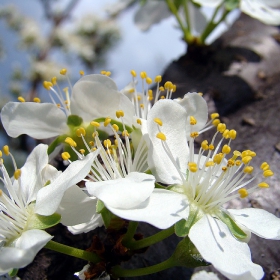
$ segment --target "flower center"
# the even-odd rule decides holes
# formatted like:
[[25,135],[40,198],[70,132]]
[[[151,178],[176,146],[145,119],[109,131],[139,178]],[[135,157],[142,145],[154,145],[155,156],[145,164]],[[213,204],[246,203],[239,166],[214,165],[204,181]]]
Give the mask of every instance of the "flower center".
[[[79,146],[73,138],[67,137],[65,141],[79,158],[81,158],[87,153],[99,151],[99,156],[94,159],[89,177],[93,181],[100,181],[111,180],[125,177],[128,174],[135,171],[142,172],[146,171],[147,167],[147,157],[148,149],[143,136],[135,130],[136,131],[131,130],[131,133],[136,135],[138,146],[132,144],[131,137],[122,120],[124,116],[124,112],[120,110],[116,112],[116,117],[120,119],[119,125],[110,118],[106,118],[99,122],[95,120],[90,123],[90,125],[94,130],[90,137],[86,137],[88,132],[82,127],[76,129],[76,135],[82,140],[84,149],[79,149]],[[111,132],[112,136],[108,138],[101,137],[97,130],[103,125],[103,129]],[[62,153],[62,159],[70,161],[71,156],[68,152]],[[90,141],[87,140],[91,137]]]

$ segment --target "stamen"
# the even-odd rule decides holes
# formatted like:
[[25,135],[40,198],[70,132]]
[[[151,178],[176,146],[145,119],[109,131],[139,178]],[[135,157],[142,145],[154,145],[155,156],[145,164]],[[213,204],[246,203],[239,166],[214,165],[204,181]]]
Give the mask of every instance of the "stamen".
[[248,196],[248,191],[244,188],[242,188],[238,190],[238,192],[240,196],[240,198],[244,198]]
[[68,152],[63,152],[61,155],[62,159],[66,161],[69,160],[71,156],[70,155]]
[[14,173],[14,177],[17,181],[21,175],[21,171],[22,170],[18,169],[17,170],[16,169]]
[[154,122],[158,124],[160,126],[162,126],[162,120],[158,118],[154,118]]
[[34,100],[33,101],[36,103],[40,103],[41,102],[40,98],[36,97],[32,99]]
[[23,102],[21,103],[25,102],[25,99],[21,96],[19,96],[18,99],[18,101]]
[[157,138],[163,141],[166,141],[166,137],[164,133],[160,132],[158,132],[156,136]]
[[77,144],[72,138],[68,137],[67,137],[64,142],[70,145],[70,146],[75,148],[77,145]]
[[266,183],[266,182],[262,182],[257,185],[261,188],[269,188],[269,184]]

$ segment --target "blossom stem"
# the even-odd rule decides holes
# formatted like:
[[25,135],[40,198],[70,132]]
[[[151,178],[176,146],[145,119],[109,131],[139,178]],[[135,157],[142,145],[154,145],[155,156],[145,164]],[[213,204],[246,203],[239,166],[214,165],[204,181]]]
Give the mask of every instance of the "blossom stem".
[[131,244],[129,243],[133,242],[133,237],[136,231],[138,226],[138,222],[132,221],[130,221],[128,227],[126,234],[125,234],[122,242],[125,247],[126,245],[127,244]]
[[119,277],[133,277],[147,275],[155,273],[178,265],[177,261],[172,257],[170,257],[170,258],[162,262],[155,265],[143,268],[135,269],[125,269],[120,266],[116,266],[112,268],[112,272],[114,277],[118,278]]
[[192,42],[193,38],[193,37],[190,31],[189,32],[189,27],[185,27],[183,23],[183,22],[180,17],[177,9],[174,3],[174,1],[168,0],[166,0],[166,2],[170,10],[174,15],[180,27],[183,32],[184,36],[184,40],[188,43]]
[[79,249],[62,244],[59,243],[54,241],[49,241],[45,246],[45,248],[61,253],[78,258],[94,263],[96,263],[100,261],[100,260],[99,256],[94,253]]
[[135,250],[147,247],[161,241],[170,236],[174,233],[174,226],[173,226],[169,228],[161,231],[153,235],[146,238],[142,239],[138,241],[132,240],[130,242],[126,242],[125,245],[127,247],[130,249]]

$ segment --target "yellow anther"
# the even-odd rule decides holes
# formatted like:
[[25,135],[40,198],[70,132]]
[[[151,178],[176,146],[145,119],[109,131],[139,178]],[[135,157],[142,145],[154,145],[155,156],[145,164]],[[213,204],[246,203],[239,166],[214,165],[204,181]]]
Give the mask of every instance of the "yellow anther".
[[92,146],[94,146],[94,141],[89,141],[89,145]]
[[227,171],[227,167],[225,165],[223,168],[222,166],[222,171],[225,171],[223,172]]
[[270,167],[268,163],[267,162],[263,162],[260,167],[263,171],[268,170]]
[[83,154],[85,153],[85,149],[79,149],[79,151],[82,155]]
[[52,77],[51,82],[54,86],[55,85],[57,84],[57,77]]
[[33,101],[36,103],[40,103],[41,102],[40,98],[36,97],[32,99],[34,100]]
[[101,70],[100,73],[100,74],[105,75],[106,73],[106,71],[105,70]]
[[92,133],[92,137],[94,138],[99,136],[99,135],[98,131],[96,131]]
[[59,108],[61,107],[61,104],[60,105],[59,103],[55,105]]
[[67,152],[63,152],[61,155],[62,159],[65,160],[69,160],[70,158],[70,154]]
[[143,79],[147,78],[147,73],[145,71],[141,71],[143,72],[140,72],[140,77]]
[[10,146],[6,145],[4,146],[3,147],[3,151],[6,156],[8,156],[10,152],[9,151],[9,147]]
[[212,120],[219,118],[219,114],[217,113],[213,113],[210,115]]
[[206,167],[214,166],[216,164],[212,161],[207,161],[205,164]]
[[194,172],[196,172],[198,169],[197,164],[193,162],[190,162],[188,163],[189,171]]
[[18,101],[23,102],[21,103],[25,102],[25,100],[22,96],[20,96],[16,99],[18,99]]
[[4,195],[3,194],[3,192],[0,188],[0,196]]
[[142,125],[142,121],[139,119],[137,119],[137,123],[140,125]]
[[118,147],[118,139],[115,139],[114,142],[115,146]]
[[175,92],[177,87],[175,86],[177,85],[173,84],[172,89],[173,92]]
[[90,124],[91,125],[95,127],[100,127],[100,123],[99,123],[95,121],[91,121]]
[[217,126],[217,131],[220,131],[218,132],[223,133],[226,129],[226,125],[223,123],[219,123]]
[[240,198],[244,198],[248,196],[248,191],[244,188],[242,188],[238,190],[238,192],[240,196]]
[[121,110],[117,111],[116,112],[116,116],[117,118],[124,117],[124,112]]
[[83,70],[80,70],[79,73],[81,76],[85,76],[83,75],[85,74]]
[[226,145],[224,145],[222,149],[222,153],[227,154],[228,154],[232,151],[231,150],[230,146]]
[[213,125],[217,127],[218,125],[219,123],[220,125],[220,120],[218,119],[214,119],[212,122]]
[[236,166],[239,166],[243,163],[239,160],[236,160],[235,163]]
[[137,75],[135,70],[131,70],[130,72],[133,77],[136,77]]
[[253,151],[250,151],[250,155],[251,157],[255,157],[256,155],[257,154]]
[[162,126],[162,120],[158,118],[154,118],[154,122],[158,124],[160,126]]
[[219,164],[221,163],[223,156],[220,154],[216,154],[213,159],[214,163]]
[[106,141],[105,139],[103,143],[104,145],[104,146],[108,148],[111,147],[112,143],[111,145],[111,140],[110,139],[106,139]]
[[209,141],[205,140],[203,142],[202,140],[201,147],[203,150],[208,150],[209,149],[208,142]]
[[173,86],[171,82],[170,81],[166,81],[168,82],[165,82],[164,87],[166,89],[170,89],[168,90],[172,89]]
[[21,171],[22,170],[18,169],[17,170],[16,169],[14,173],[14,177],[17,181],[21,175]]
[[79,137],[85,136],[86,134],[86,130],[82,127],[78,128],[76,131],[76,135]]
[[225,130],[223,133],[223,138],[228,139],[229,137],[229,131],[230,130],[226,129]]
[[92,151],[96,151],[98,149],[95,147],[90,150]]
[[160,83],[162,80],[162,76],[161,75],[157,75],[154,80],[156,83]]
[[53,85],[52,83],[48,81],[44,81],[43,84],[44,88],[48,90],[50,90]]
[[215,146],[212,144],[209,145],[209,150],[214,150]]
[[60,74],[62,75],[66,75],[67,71],[67,70],[68,69],[64,68],[60,70]]
[[0,159],[2,156],[2,151],[0,149]]
[[234,166],[235,162],[234,160],[230,159],[229,159],[227,163],[227,167],[231,167]]
[[149,77],[146,78],[146,83],[148,84],[152,84],[153,80],[152,82],[152,79]]
[[241,153],[239,151],[235,150],[233,153],[233,157],[232,157],[235,161],[236,158],[241,156]]
[[266,170],[263,172],[263,176],[266,177],[274,176],[273,175],[274,173],[270,170]]
[[165,96],[161,96],[160,99],[165,99]]
[[137,99],[139,102],[142,98],[142,96],[141,95],[137,95]]
[[266,183],[266,182],[262,182],[257,185],[261,188],[269,188],[269,184]]
[[249,163],[252,159],[252,157],[250,156],[246,156],[242,158],[242,162],[245,164]]
[[72,138],[68,137],[67,137],[64,142],[68,144],[72,147],[76,147],[77,145],[77,144]]
[[195,138],[199,136],[199,133],[197,132],[192,132],[191,134],[190,132],[190,137],[193,138]]
[[110,75],[111,77],[111,72],[110,71],[106,71],[105,75],[109,77]]
[[203,96],[203,93],[201,92],[196,93],[200,96]]
[[132,88],[128,90],[128,93],[134,93],[134,88]]
[[104,122],[104,126],[106,127],[110,124],[111,120],[111,118],[107,117]]
[[194,116],[190,116],[190,124],[193,125],[197,124],[197,121]]
[[255,169],[251,166],[246,166],[243,170],[243,172],[247,174],[251,174],[253,171]]
[[159,89],[159,91],[164,91],[165,90],[163,86],[160,86]]
[[140,108],[144,109],[144,104],[142,102],[140,105]]
[[156,137],[161,140],[164,141],[166,140],[166,137],[164,133],[160,132],[158,133],[157,133]]
[[126,130],[125,129],[122,133],[123,138],[124,137],[128,137],[129,135],[128,131]]
[[229,131],[229,138],[233,140],[235,139],[237,134],[236,130],[233,130],[233,129]]
[[150,88],[150,90],[148,90],[148,95],[149,97],[153,97],[153,92]]
[[112,125],[112,126],[115,131],[118,132],[119,130],[119,126],[115,124]]

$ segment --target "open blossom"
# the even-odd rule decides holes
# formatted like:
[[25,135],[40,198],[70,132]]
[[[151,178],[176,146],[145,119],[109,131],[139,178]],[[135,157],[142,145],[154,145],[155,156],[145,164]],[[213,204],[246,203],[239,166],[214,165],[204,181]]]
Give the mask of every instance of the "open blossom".
[[[112,79],[104,75],[96,74],[84,76],[74,85],[70,92],[67,87],[62,92],[56,83],[56,78],[54,77],[51,82],[45,82],[44,85],[49,91],[51,99],[53,103],[41,103],[38,98],[34,100],[36,102],[9,102],[3,108],[1,114],[1,119],[4,127],[9,136],[16,137],[22,134],[26,134],[37,139],[44,139],[64,135],[73,137],[73,127],[80,126],[86,128],[92,120],[104,117],[114,117],[116,110],[123,110],[126,114],[125,123],[131,127],[132,121],[132,117],[134,113],[132,105],[128,98],[118,91],[117,87]],[[61,73],[66,75],[66,69],[62,69]],[[22,97],[20,100],[25,101]]]
[[[257,19],[262,22],[266,24],[275,25],[279,25],[280,23],[280,1],[278,0],[240,0],[239,7],[241,11],[247,14],[252,17]],[[194,0],[192,1],[196,3],[203,6],[217,7],[221,5],[227,1],[221,0]]]
[[[244,188],[250,183],[255,181],[256,177],[262,173],[264,179],[274,174],[266,162],[261,165],[261,169],[257,174],[253,175],[254,168],[249,164],[256,154],[252,151],[248,150],[241,152],[237,151],[231,152],[230,142],[236,138],[236,131],[226,129],[225,124],[219,123],[216,132],[211,142],[203,141],[199,153],[195,155],[194,148],[194,139],[198,134],[196,130],[191,128],[196,125],[196,118],[191,117],[187,120],[184,116],[185,112],[178,105],[166,99],[155,104],[148,117],[148,131],[151,141],[151,147],[149,155],[150,166],[158,181],[173,185],[171,190],[182,195],[179,199],[175,197],[171,204],[176,204],[178,208],[175,213],[169,212],[176,222],[176,214],[184,218],[175,227],[176,233],[182,236],[188,235],[204,259],[212,264],[229,279],[262,279],[263,271],[261,267],[251,261],[250,250],[246,242],[250,239],[251,232],[263,238],[280,240],[280,219],[262,209],[224,209],[223,204],[239,196],[243,198],[259,188],[269,188],[267,182],[255,183],[252,187]],[[187,139],[184,130],[187,126],[191,127],[190,135],[191,139]],[[166,112],[176,112],[176,120],[172,114]]]
[[[15,170],[14,176],[10,179],[1,157],[0,168],[3,175],[0,179],[4,185],[4,189],[0,191],[0,275],[4,274],[15,268],[20,268],[25,266],[32,262],[39,250],[45,246],[52,237],[43,230],[59,222],[61,217],[57,214],[54,214],[57,209],[64,191],[69,186],[73,185],[81,180],[88,172],[93,155],[89,155],[84,161],[78,161],[68,167],[63,173],[57,170],[52,166],[48,164],[47,145],[39,144],[32,152],[29,156],[24,166],[20,169],[17,168],[15,161],[9,151],[8,146],[3,147],[3,153],[11,156],[13,161]],[[51,216],[48,222],[47,217],[42,216]]]

